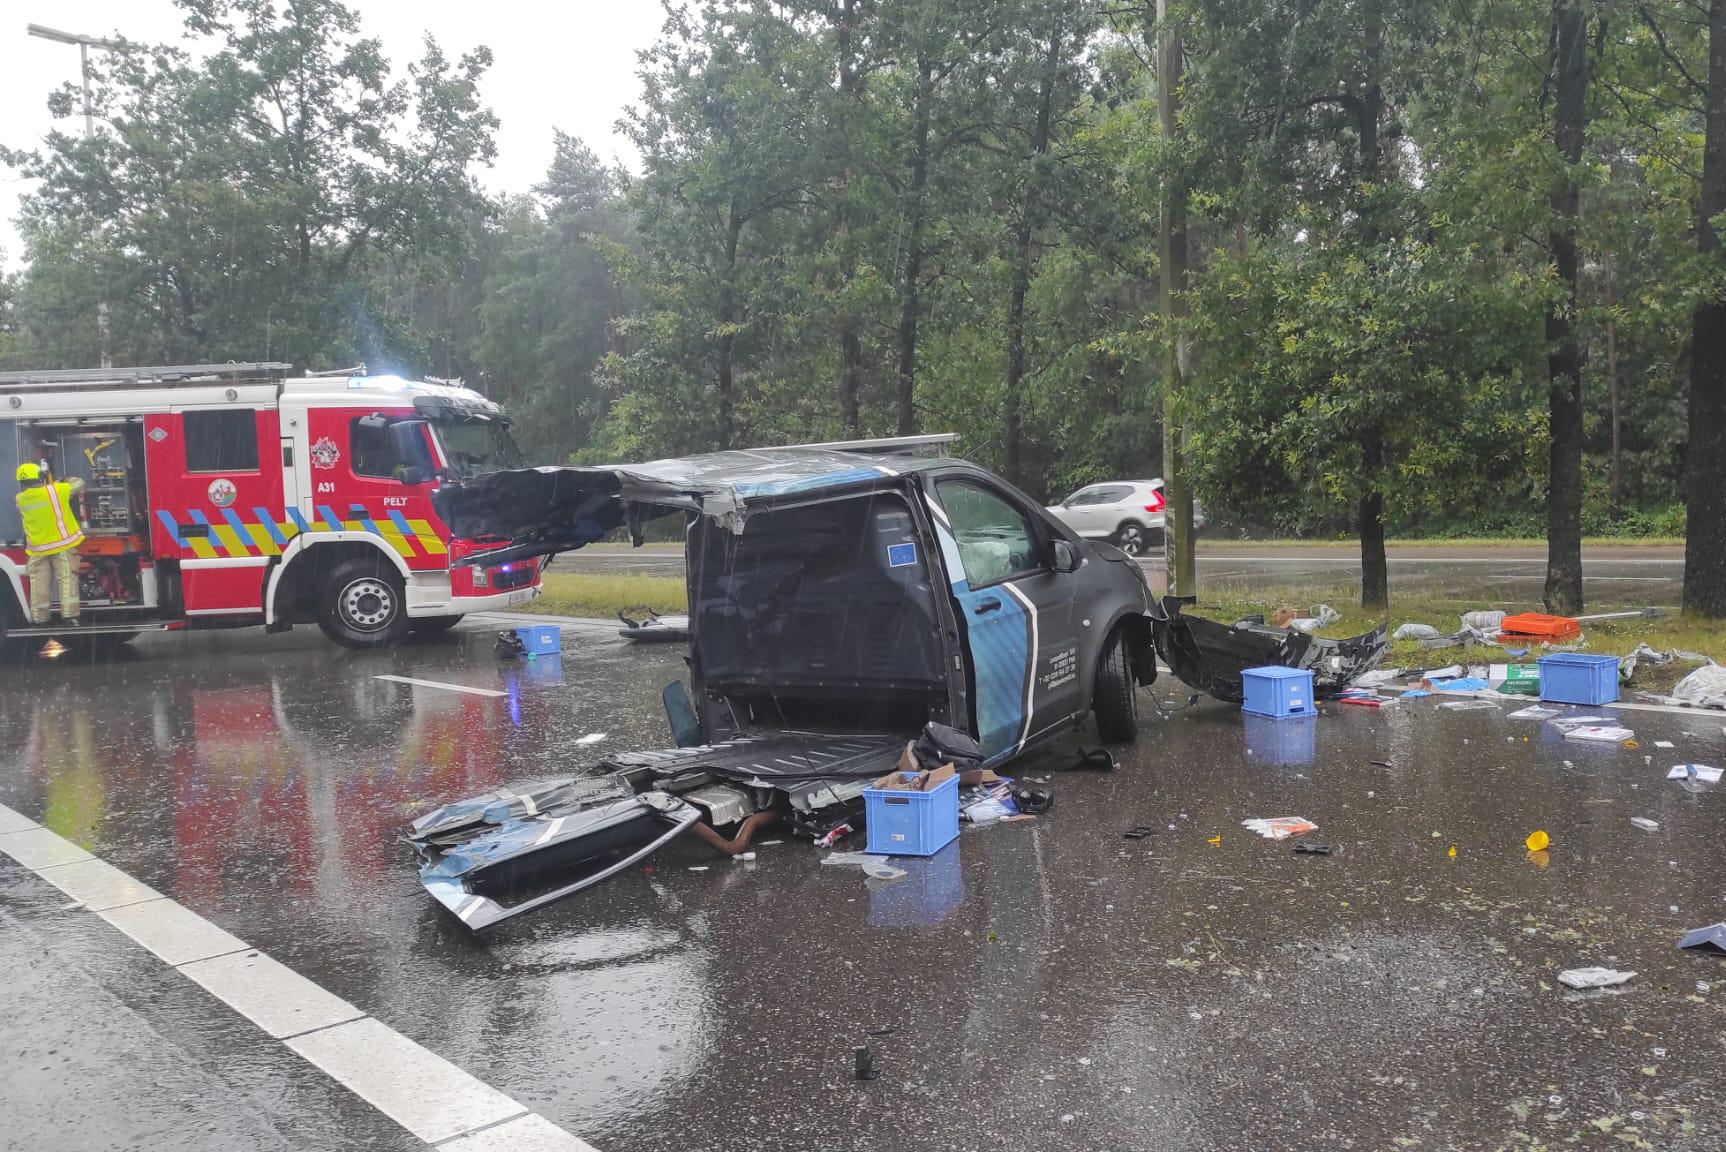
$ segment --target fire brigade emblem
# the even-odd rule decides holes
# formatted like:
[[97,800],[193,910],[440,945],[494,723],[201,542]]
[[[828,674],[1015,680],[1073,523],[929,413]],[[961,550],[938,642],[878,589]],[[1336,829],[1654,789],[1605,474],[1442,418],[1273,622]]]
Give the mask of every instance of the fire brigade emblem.
[[331,438],[326,436],[315,442],[310,449],[310,458],[314,467],[321,469],[331,469],[335,467],[340,457],[340,451],[336,444]]
[[219,478],[211,481],[207,489],[207,495],[210,502],[218,508],[226,508],[233,503],[237,495],[237,490],[233,482],[225,478]]

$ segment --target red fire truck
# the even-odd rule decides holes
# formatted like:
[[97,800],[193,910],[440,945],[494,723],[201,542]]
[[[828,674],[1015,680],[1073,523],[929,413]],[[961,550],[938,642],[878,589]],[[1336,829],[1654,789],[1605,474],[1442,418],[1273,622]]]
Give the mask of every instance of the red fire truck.
[[430,498],[439,482],[522,464],[499,406],[466,387],[356,372],[299,376],[288,363],[229,364],[0,374],[0,478],[9,483],[20,462],[38,461],[58,479],[83,479],[80,585],[85,613],[77,628],[30,626],[22,524],[11,495],[0,501],[0,640],[68,634],[118,641],[147,630],[263,625],[271,632],[314,621],[336,642],[361,648],[393,645],[409,631],[445,630],[467,612],[516,606],[539,595],[539,562],[463,565],[463,558],[500,547],[507,541],[452,539]]

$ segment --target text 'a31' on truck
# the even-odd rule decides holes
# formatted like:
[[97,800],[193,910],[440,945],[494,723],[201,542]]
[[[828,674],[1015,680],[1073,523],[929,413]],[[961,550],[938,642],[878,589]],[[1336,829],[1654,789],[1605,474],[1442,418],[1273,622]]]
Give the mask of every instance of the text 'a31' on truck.
[[30,624],[24,531],[14,500],[0,501],[0,630],[13,645],[37,636],[69,633],[89,643],[119,643],[143,631],[263,625],[273,632],[315,622],[333,641],[358,648],[390,646],[411,631],[442,631],[469,612],[517,606],[540,592],[540,564],[536,560],[469,566],[462,559],[509,543],[506,538],[453,536],[431,501],[438,485],[523,465],[501,408],[467,387],[354,371],[304,376],[285,363],[259,363],[0,374],[0,474],[10,478],[20,463],[39,462],[46,476],[84,481],[75,510],[86,537],[78,552],[82,617],[76,629]]
[[[1003,479],[944,454],[950,435],[718,453],[629,466],[501,472],[444,488],[436,501],[455,533],[513,540],[484,562],[526,559],[581,547],[622,526],[639,542],[645,521],[666,514],[685,518],[692,693],[670,684],[664,696],[677,748],[617,755],[560,780],[446,803],[415,821],[410,831],[426,889],[470,928],[481,929],[601,882],[691,830],[724,852],[740,852],[759,827],[779,823],[795,836],[824,842],[840,827],[862,828],[862,789],[894,767],[908,740],[937,724],[975,741],[980,762],[996,767],[1093,716],[1104,740],[1127,741],[1137,732],[1137,689],[1155,680],[1159,632],[1186,652],[1202,650],[1176,605],[1155,606],[1142,568],[1116,548],[1084,540]],[[1325,643],[1275,630],[1228,647],[1212,681],[1226,693],[1229,669],[1250,651],[1311,663]]]

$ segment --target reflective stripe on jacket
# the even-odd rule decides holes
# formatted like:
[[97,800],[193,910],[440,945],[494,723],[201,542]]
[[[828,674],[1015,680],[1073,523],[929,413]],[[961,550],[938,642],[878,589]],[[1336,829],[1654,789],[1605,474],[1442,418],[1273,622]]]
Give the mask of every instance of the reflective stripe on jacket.
[[17,495],[16,502],[23,521],[28,554],[38,556],[56,554],[76,547],[83,542],[83,534],[71,507],[71,496],[83,484],[62,481],[23,489]]

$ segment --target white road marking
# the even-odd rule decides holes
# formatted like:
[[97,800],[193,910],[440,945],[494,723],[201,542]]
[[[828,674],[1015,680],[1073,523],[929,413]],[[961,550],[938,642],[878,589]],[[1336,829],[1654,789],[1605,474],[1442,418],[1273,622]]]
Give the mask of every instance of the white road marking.
[[595,1152],[592,1146],[557,1127],[542,1117],[530,1114],[438,1145],[440,1152]]
[[594,1152],[591,1146],[505,1095],[184,907],[6,806],[0,804],[0,850],[37,875],[84,902],[87,909],[169,965],[429,1145],[455,1152]]
[[420,1139],[432,1144],[526,1113],[525,1107],[374,1019],[366,1018],[287,1040],[287,1046]]
[[426,680],[390,674],[376,675],[374,679],[417,686],[440,689],[488,697],[502,697],[507,694],[502,691],[449,683]]
[[174,967],[221,955],[248,950],[245,942],[221,929],[172,899],[159,898],[98,912],[102,919],[164,962]]
[[94,858],[91,854],[45,828],[40,826],[0,836],[0,848],[25,867],[39,873],[44,869]]
[[179,967],[182,973],[277,1040],[360,1018],[363,1012],[260,951],[250,950],[189,963]]
[[93,857],[86,860],[69,863],[41,870],[38,874],[74,899],[82,902],[89,911],[97,912],[160,898],[160,894],[104,861]]

